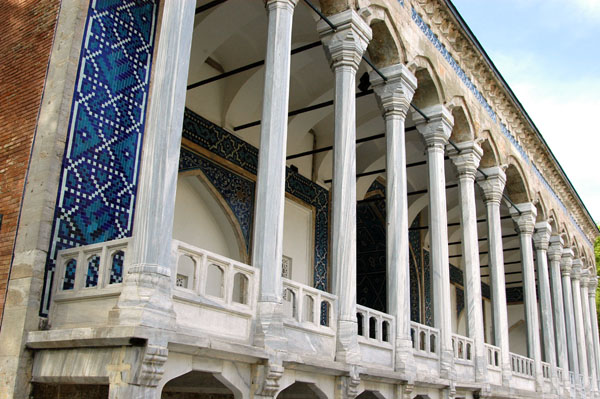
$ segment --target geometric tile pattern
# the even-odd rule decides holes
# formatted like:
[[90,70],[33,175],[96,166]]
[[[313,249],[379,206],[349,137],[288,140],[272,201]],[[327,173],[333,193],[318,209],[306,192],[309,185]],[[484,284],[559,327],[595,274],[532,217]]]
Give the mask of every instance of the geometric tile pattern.
[[75,276],[76,272],[77,262],[75,259],[70,259],[67,263],[65,268],[65,272],[62,289],[65,290],[70,290],[74,288]]
[[124,251],[118,251],[113,254],[112,263],[110,271],[110,275],[109,284],[114,284],[121,283],[123,279]]
[[40,313],[47,314],[51,282],[58,250],[131,236],[138,172],[148,93],[157,9],[157,0],[123,0],[119,1],[92,1],[89,6],[73,98],[66,146],[63,161],[51,240],[46,268],[44,296]]
[[[254,188],[254,182],[251,191],[241,177],[195,153],[182,148],[180,159],[180,171],[189,169],[200,168],[228,204],[240,224],[248,249],[250,248],[252,227]],[[190,110],[185,109],[182,137],[187,139],[252,174],[256,176],[258,161],[258,149]],[[325,291],[328,287],[328,253],[329,191],[324,188],[286,167],[285,188],[286,192],[314,207],[315,211],[314,252],[314,287]],[[237,187],[231,187],[232,182]]]
[[96,287],[98,283],[98,274],[100,263],[100,257],[97,255],[93,255],[88,261],[88,267],[87,271],[85,287]]
[[548,182],[539,169],[529,157],[521,145],[503,122],[499,120],[495,112],[486,100],[439,39],[427,24],[423,20],[413,7],[412,9],[412,19],[415,23],[447,61],[460,79],[472,93],[486,111],[492,120],[499,124],[500,130],[503,134],[512,144],[520,154],[525,162],[531,166],[535,174],[540,180],[546,188],[569,216],[574,225],[591,247],[591,242],[579,224],[568,210],[566,206]]

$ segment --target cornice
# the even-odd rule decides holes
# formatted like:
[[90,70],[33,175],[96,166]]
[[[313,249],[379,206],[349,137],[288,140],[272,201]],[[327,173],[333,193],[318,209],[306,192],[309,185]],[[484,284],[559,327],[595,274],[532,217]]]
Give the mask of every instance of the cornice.
[[[566,213],[570,216],[575,227],[579,229],[590,244],[600,234],[591,216],[537,128],[512,91],[452,5],[449,0],[412,0],[410,3],[420,19],[424,22],[445,48],[439,50],[443,55],[446,50],[475,88],[468,87],[494,122],[498,123],[500,130],[529,165],[542,183],[561,205],[565,207]],[[455,68],[454,69],[467,86],[470,86]]]

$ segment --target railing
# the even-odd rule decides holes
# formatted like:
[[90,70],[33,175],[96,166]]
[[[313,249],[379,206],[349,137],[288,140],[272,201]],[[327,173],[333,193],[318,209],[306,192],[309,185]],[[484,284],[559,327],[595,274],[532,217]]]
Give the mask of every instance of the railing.
[[487,357],[488,367],[491,368],[497,369],[501,369],[501,355],[500,348],[489,344],[485,344],[486,351]]
[[510,357],[512,372],[518,375],[526,377],[534,377],[534,361],[531,359],[524,356],[518,355],[510,352]]
[[307,325],[313,327],[335,327],[335,305],[338,298],[334,295],[288,279],[283,278],[283,283],[284,315],[288,318],[294,319],[301,324]]
[[129,238],[121,239],[73,248],[59,251],[57,255],[57,264],[54,279],[55,295],[54,299],[76,296],[97,295],[99,290],[110,291],[119,291],[126,269],[126,259],[128,250]]
[[558,367],[556,367],[557,377],[559,381],[562,381],[563,379],[563,369]]
[[383,343],[393,343],[393,334],[395,321],[394,317],[382,312],[378,311],[359,305],[357,305],[357,313],[358,335],[367,339],[374,340]]
[[415,322],[411,322],[411,339],[413,344],[413,348],[416,352],[418,354],[429,356],[437,356],[439,353],[438,344],[439,346],[439,331],[438,329],[423,325]]
[[175,275],[173,279],[174,289],[174,295],[179,299],[197,301],[199,297],[203,299],[202,304],[228,307],[244,311],[255,306],[258,290],[258,269],[242,263],[173,239],[173,250],[175,254],[177,263]]
[[473,362],[474,342],[471,338],[466,337],[456,334],[452,334],[451,341],[452,339],[452,346],[454,354],[454,358],[458,360],[469,362]]
[[542,366],[542,370],[543,378],[546,379],[551,379],[551,366],[550,364],[545,362],[541,362]]

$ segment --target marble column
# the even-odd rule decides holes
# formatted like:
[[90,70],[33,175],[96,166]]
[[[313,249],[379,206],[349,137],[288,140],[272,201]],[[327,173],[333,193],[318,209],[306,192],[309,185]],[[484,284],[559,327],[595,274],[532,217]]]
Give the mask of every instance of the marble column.
[[402,64],[381,68],[382,74],[388,78],[386,82],[374,70],[369,76],[386,124],[386,207],[387,231],[387,312],[396,318],[396,352],[395,368],[407,372],[413,369],[412,344],[410,333],[410,291],[407,183],[405,133],[405,121],[417,83],[416,77]]
[[566,332],[568,347],[569,367],[569,371],[579,375],[579,365],[577,343],[577,335],[574,314],[571,276],[573,257],[573,251],[569,248],[564,248],[561,259],[561,268],[562,282],[566,328]]
[[256,191],[252,257],[252,264],[261,270],[260,286],[255,341],[258,346],[282,347],[283,328],[282,321],[282,287],[281,272],[285,191],[285,176],[288,111],[291,51],[291,37],[293,13],[297,0],[267,0],[266,5],[268,20],[268,25],[265,67],[265,77]]
[[539,330],[539,319],[536,290],[535,271],[533,257],[532,236],[534,229],[537,213],[536,207],[531,203],[520,203],[510,208],[511,215],[516,224],[520,239],[524,297],[525,315],[527,326],[527,344],[529,357],[534,360],[535,374],[538,391],[542,388],[543,381],[542,368],[542,361]]
[[584,324],[580,282],[582,270],[582,263],[581,259],[574,259],[572,263],[571,281],[572,287],[573,315],[574,313],[576,335],[577,339],[577,353],[579,364],[579,374],[581,374],[586,382],[585,384],[587,387],[587,380],[589,375],[587,363],[587,357],[585,341],[585,336],[586,332]]
[[536,250],[537,268],[539,292],[539,302],[540,306],[543,342],[545,361],[551,365],[552,373],[555,376],[556,357],[553,316],[547,253],[549,247],[549,243],[551,232],[551,225],[546,221],[535,224],[535,232],[533,236],[533,240]]
[[547,254],[548,254],[550,273],[552,300],[553,318],[555,330],[557,359],[558,365],[563,371],[563,384],[568,385],[569,379],[568,375],[569,367],[567,339],[565,323],[565,317],[563,295],[563,289],[561,279],[560,263],[563,250],[563,241],[561,237],[557,235],[552,235],[549,241],[550,243]]
[[143,325],[156,328],[172,329],[175,324],[175,314],[172,307],[171,288],[175,265],[171,258],[172,231],[180,148],[185,102],[185,97],[194,21],[194,3],[183,0],[165,1],[157,39],[158,43],[153,69],[153,80],[149,97],[149,106],[143,143],[135,218],[133,229],[131,250],[128,254],[130,265],[128,272],[124,277],[123,288],[115,307],[109,314],[110,324]]
[[418,131],[424,138],[427,150],[427,158],[429,182],[428,186],[429,200],[429,224],[430,246],[432,266],[432,275],[434,326],[440,330],[440,366],[442,376],[451,377],[454,371],[452,342],[451,311],[448,244],[445,170],[444,161],[445,146],[450,136],[453,124],[453,118],[449,110],[443,106],[437,105],[421,110],[429,117],[428,121],[419,113],[413,112],[412,117]]
[[598,390],[597,381],[598,379],[595,361],[592,324],[590,313],[589,301],[588,299],[589,295],[588,291],[590,275],[589,270],[582,270],[581,277],[581,297],[584,325],[585,349],[587,360],[588,373],[591,380],[590,389],[594,391]]
[[465,291],[465,301],[467,313],[467,334],[474,342],[476,380],[481,381],[485,380],[487,376],[487,357],[485,347],[483,312],[482,305],[481,280],[475,195],[475,179],[477,171],[483,152],[480,146],[473,141],[456,144],[458,150],[452,146],[447,147],[448,153],[458,172],[459,199],[461,220],[462,261],[464,272],[463,282]]
[[366,23],[352,8],[341,13],[330,16],[329,20],[337,27],[335,31],[322,20],[318,22],[317,27],[328,59],[335,76],[334,113],[335,117],[334,138],[332,204],[332,230],[331,253],[333,284],[333,293],[338,296],[338,322],[336,352],[336,360],[356,363],[360,361],[360,354],[357,339],[356,302],[356,159],[355,76],[363,54],[371,38],[371,30]]
[[506,181],[506,176],[501,166],[482,169],[485,176],[477,180],[482,190],[487,214],[489,264],[491,281],[494,336],[494,344],[500,348],[503,385],[508,386],[512,375],[510,363],[508,322],[504,265],[501,221],[500,216],[500,205]]
[[[598,284],[598,278],[594,273],[588,280],[588,304],[590,312],[590,318],[592,329],[592,340],[594,349],[593,353],[593,357],[595,364],[596,369],[597,379],[600,379],[600,341],[598,329],[597,315],[596,302],[596,292]],[[597,387],[600,389],[600,386]]]

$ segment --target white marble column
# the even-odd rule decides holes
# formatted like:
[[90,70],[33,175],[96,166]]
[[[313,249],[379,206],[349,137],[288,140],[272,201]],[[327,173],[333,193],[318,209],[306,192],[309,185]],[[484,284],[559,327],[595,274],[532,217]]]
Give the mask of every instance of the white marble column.
[[335,32],[322,20],[318,22],[317,27],[328,59],[335,76],[334,112],[335,116],[334,139],[332,203],[332,230],[331,253],[333,284],[333,291],[338,297],[338,323],[336,353],[336,360],[356,363],[360,361],[360,355],[357,338],[356,303],[356,159],[355,76],[363,54],[371,38],[371,29],[354,10],[350,9],[341,13],[330,16],[330,20],[337,28]]
[[500,214],[500,205],[506,181],[506,175],[501,167],[481,169],[485,176],[477,180],[482,189],[487,212],[488,243],[490,278],[491,282],[494,335],[494,344],[500,348],[503,385],[508,386],[512,375],[510,362],[508,322],[503,251],[502,232]]
[[569,367],[567,339],[565,323],[565,317],[563,295],[563,289],[561,279],[560,263],[563,250],[563,241],[561,237],[557,235],[553,235],[550,239],[550,243],[548,253],[551,285],[553,317],[556,342],[556,349],[558,366],[563,369],[563,383],[568,385],[569,379],[568,375]]
[[577,335],[575,323],[571,278],[573,255],[573,251],[569,248],[564,248],[561,259],[561,268],[562,282],[566,328],[566,332],[568,348],[569,366],[569,371],[579,375],[579,365],[577,343]]
[[140,173],[131,251],[128,255],[130,266],[124,278],[123,288],[117,304],[110,313],[109,320],[113,324],[144,325],[150,327],[172,329],[175,323],[175,315],[172,307],[171,290],[174,267],[171,256],[172,232],[180,147],[185,103],[186,88],[194,20],[194,3],[184,0],[175,0],[164,3],[157,41],[156,57],[153,64],[153,73],[140,168]]
[[281,316],[282,290],[281,270],[285,192],[285,177],[286,155],[291,49],[291,37],[293,13],[297,0],[267,0],[266,5],[268,17],[268,25],[265,67],[265,77],[256,191],[252,255],[252,265],[261,270],[260,287],[255,343],[260,346],[280,347],[283,334]]
[[487,357],[485,347],[483,312],[482,305],[481,280],[475,195],[475,179],[477,171],[483,152],[480,146],[473,141],[456,144],[458,150],[452,146],[447,147],[448,153],[458,172],[459,199],[461,220],[462,261],[464,272],[463,282],[465,291],[465,298],[467,314],[467,335],[474,340],[476,380],[481,381],[485,380],[487,376]]
[[551,225],[546,221],[535,224],[535,231],[533,238],[536,251],[537,268],[539,292],[539,300],[541,316],[541,326],[545,359],[551,366],[553,376],[555,375],[556,357],[552,304],[548,266],[547,254],[551,232]]
[[527,326],[527,344],[529,357],[534,360],[536,381],[538,390],[542,388],[543,381],[542,368],[542,361],[539,330],[539,319],[536,290],[535,271],[533,258],[532,235],[534,229],[537,213],[536,207],[531,203],[520,203],[510,208],[511,215],[517,227],[520,239],[524,297],[525,315]]
[[416,77],[402,64],[381,68],[382,74],[388,78],[385,82],[374,70],[369,76],[386,124],[386,208],[387,232],[387,312],[396,318],[396,351],[395,368],[407,372],[413,370],[412,344],[410,333],[410,288],[407,183],[405,135],[405,120],[417,83]]
[[582,375],[587,387],[587,380],[589,375],[587,361],[587,357],[585,341],[585,336],[586,332],[584,324],[580,282],[582,269],[582,263],[581,259],[574,259],[572,263],[571,281],[572,287],[573,308],[573,312],[575,320],[575,325],[577,341],[577,353],[579,364],[579,373]]
[[[600,379],[600,341],[598,329],[597,315],[596,302],[596,292],[598,284],[598,278],[594,273],[588,280],[588,304],[590,312],[590,318],[592,329],[592,339],[594,350],[593,352],[594,354],[593,358],[595,363],[597,378]],[[600,385],[598,388],[600,389]]]
[[582,271],[581,276],[581,297],[583,316],[584,326],[585,346],[588,371],[591,381],[590,389],[594,391],[598,391],[597,381],[598,379],[595,361],[593,337],[592,322],[590,315],[590,310],[588,297],[589,297],[588,289],[589,285],[589,272],[587,269]]
[[445,377],[451,377],[453,373],[453,360],[451,314],[448,242],[444,155],[446,145],[450,136],[453,124],[453,118],[449,110],[443,106],[437,105],[421,110],[429,117],[428,121],[419,113],[413,112],[412,117],[417,129],[424,139],[427,149],[427,158],[429,182],[428,186],[429,200],[429,219],[430,245],[432,268],[432,281],[434,324],[440,331],[440,350],[441,374]]

